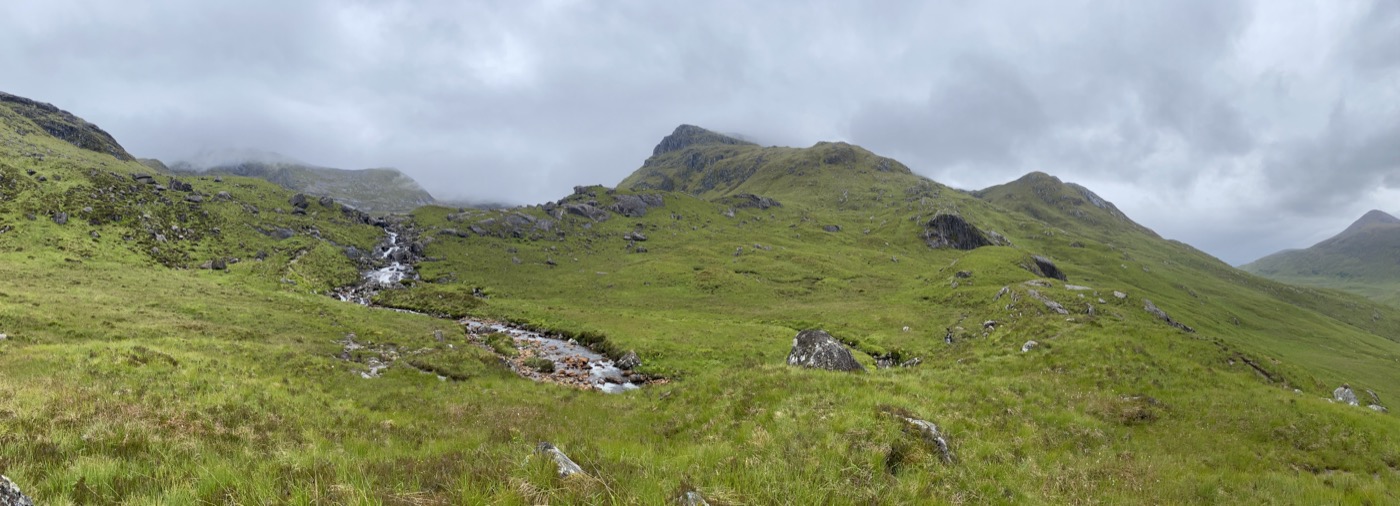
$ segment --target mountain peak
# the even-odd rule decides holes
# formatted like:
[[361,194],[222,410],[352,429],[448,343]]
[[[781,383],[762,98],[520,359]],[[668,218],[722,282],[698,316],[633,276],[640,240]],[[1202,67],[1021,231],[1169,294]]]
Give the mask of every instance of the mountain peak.
[[653,156],[657,156],[662,154],[681,150],[693,145],[706,144],[756,145],[754,143],[708,130],[694,125],[682,124],[675,129],[671,134],[667,136],[654,148]]
[[1380,225],[1385,225],[1400,224],[1400,219],[1382,211],[1378,210],[1371,210],[1365,214],[1343,231],[1341,235],[1346,235],[1357,232],[1370,227]]

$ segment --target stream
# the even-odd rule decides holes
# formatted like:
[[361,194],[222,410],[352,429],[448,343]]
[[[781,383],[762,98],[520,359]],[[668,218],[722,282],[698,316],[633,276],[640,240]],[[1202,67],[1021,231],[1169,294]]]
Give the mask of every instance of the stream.
[[[469,339],[476,345],[493,352],[517,374],[528,379],[609,393],[620,393],[638,388],[654,379],[621,369],[609,358],[572,340],[564,340],[522,327],[504,323],[468,318],[457,321],[466,328]],[[417,257],[410,235],[391,225],[385,228],[386,236],[370,256],[369,268],[363,272],[358,284],[334,290],[331,295],[342,301],[373,307],[372,298],[378,291],[398,288],[404,280],[416,280],[418,276],[413,264]],[[484,337],[496,333],[509,335],[518,354],[512,357],[500,354],[485,343]],[[366,378],[374,378],[397,361],[398,354],[395,349],[369,360],[370,371],[361,375]],[[345,346],[341,359],[349,360],[350,352],[363,348],[352,335],[339,343]],[[532,358],[548,359],[553,365],[553,371],[543,371],[526,364]]]

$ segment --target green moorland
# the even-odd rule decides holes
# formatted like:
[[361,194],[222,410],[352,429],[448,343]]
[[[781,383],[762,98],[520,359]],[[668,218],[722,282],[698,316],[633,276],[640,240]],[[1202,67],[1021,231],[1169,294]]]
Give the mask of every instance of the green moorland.
[[[177,174],[192,175],[231,175],[251,177],[267,180],[293,191],[319,196],[329,196],[366,212],[379,213],[404,213],[422,205],[436,203],[435,199],[412,178],[393,168],[377,168],[353,170],[330,168],[291,163],[249,161],[234,165],[214,167],[198,171],[185,164],[175,163],[171,169]],[[159,160],[147,160],[146,164],[154,168],[164,165]]]
[[[1392,399],[1400,382],[1400,310],[1341,293],[1289,286],[1241,272],[1183,244],[1161,240],[1076,188],[1039,173],[974,195],[947,188],[854,146],[826,143],[805,150],[702,141],[659,153],[617,190],[585,186],[562,202],[606,208],[633,194],[661,195],[665,206],[595,221],[549,205],[500,212],[423,207],[411,215],[427,246],[421,281],[380,296],[384,303],[439,313],[509,320],[581,335],[606,336],[603,351],[637,350],[646,371],[669,380],[615,396],[516,378],[485,348],[470,345],[455,321],[343,303],[323,294],[355,281],[359,267],[343,253],[348,246],[369,251],[383,233],[348,213],[312,202],[305,214],[292,214],[287,190],[252,178],[190,179],[202,203],[135,183],[126,175],[151,169],[67,144],[0,106],[0,333],[0,469],[41,504],[663,504],[693,488],[712,504],[989,503],[1395,503],[1400,492],[1400,424],[1393,416],[1325,400],[1342,381]],[[867,373],[839,373],[784,366],[793,335],[808,327],[823,327],[856,348]],[[949,211],[1011,243],[966,251],[927,247],[924,222]],[[363,362],[338,358],[349,333],[369,347],[393,347],[407,356],[375,379],[362,378]],[[949,464],[889,413],[909,414],[935,422],[956,456]],[[557,478],[552,463],[532,452],[539,441],[553,442],[581,465],[587,475]],[[1032,254],[1050,256],[1074,285],[1026,271]],[[871,354],[922,358],[917,367],[876,369]],[[1146,298],[1197,332],[1179,331],[1142,310]],[[1060,302],[1069,314],[1051,312],[1031,291]],[[745,192],[778,200],[782,206],[757,207]],[[205,261],[230,258],[226,270],[197,268]],[[627,248],[631,231],[647,237]]]
[[1281,251],[1242,266],[1243,270],[1291,284],[1336,289],[1357,293],[1372,299],[1400,306],[1400,241],[1400,220],[1382,211],[1374,210],[1364,215],[1341,233],[1306,249]]

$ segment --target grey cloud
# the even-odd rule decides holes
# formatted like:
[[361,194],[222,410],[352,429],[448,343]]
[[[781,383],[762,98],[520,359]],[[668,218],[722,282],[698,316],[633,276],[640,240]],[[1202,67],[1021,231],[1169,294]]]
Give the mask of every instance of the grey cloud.
[[[105,127],[137,155],[176,158],[210,147],[253,147],[339,168],[398,166],[441,196],[530,203],[558,197],[580,182],[613,184],[637,168],[656,142],[679,123],[692,123],[777,144],[806,146],[821,140],[850,140],[899,159],[920,173],[966,188],[1001,183],[1031,170],[1045,170],[1092,188],[1150,227],[1238,263],[1269,252],[1283,235],[1244,232],[1277,228],[1275,216],[1305,216],[1309,227],[1327,227],[1371,206],[1376,186],[1396,187],[1395,150],[1386,142],[1400,134],[1392,89],[1400,56],[1400,9],[1395,2],[1292,4],[1259,0],[988,2],[656,2],[247,0],[239,3],[154,0],[137,6],[96,0],[0,3],[0,68],[7,68],[5,91],[55,103]],[[1348,102],[1345,124],[1328,127],[1329,108],[1342,97]],[[1251,246],[1229,238],[1258,237]]]

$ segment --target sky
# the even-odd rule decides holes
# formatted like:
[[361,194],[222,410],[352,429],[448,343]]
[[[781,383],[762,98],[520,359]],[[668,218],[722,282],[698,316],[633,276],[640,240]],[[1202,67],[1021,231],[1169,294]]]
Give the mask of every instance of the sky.
[[1238,265],[1284,248],[1305,247],[1340,231],[1371,208],[1400,213],[1400,2],[1381,0],[886,1],[868,2],[693,0],[400,1],[328,0],[149,1],[49,0],[0,3],[0,90],[55,104],[107,129],[134,155],[174,162],[212,149],[264,150],[325,167],[398,167],[440,198],[527,204],[559,199],[580,183],[614,185],[641,165],[655,144],[679,124],[693,124],[772,145],[807,146],[823,140],[851,142],[900,160],[920,174],[958,188],[979,189],[1040,170],[1090,188],[1157,232]]

